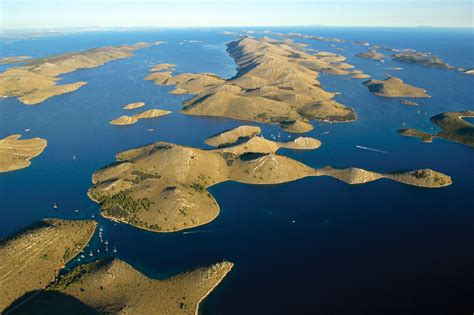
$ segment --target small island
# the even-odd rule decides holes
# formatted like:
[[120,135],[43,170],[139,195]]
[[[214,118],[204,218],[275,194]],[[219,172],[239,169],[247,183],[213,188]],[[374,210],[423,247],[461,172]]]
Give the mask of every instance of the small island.
[[[163,142],[159,142],[117,154],[117,162],[95,172],[92,179],[94,186],[87,192],[90,198],[101,205],[101,213],[104,217],[129,224],[139,228],[157,232],[172,232],[203,225],[215,219],[220,211],[219,205],[207,190],[208,187],[227,181],[233,181],[250,184],[279,184],[311,176],[330,176],[351,184],[360,184],[383,178],[389,179],[410,185],[429,188],[438,188],[451,184],[451,177],[431,170],[408,171],[386,174],[381,174],[355,168],[335,169],[330,167],[315,169],[290,158],[275,153],[281,148],[304,150],[316,149],[321,145],[317,139],[302,137],[286,142],[271,141],[259,136],[257,129],[243,128],[224,132],[223,137],[215,136],[211,137],[210,144],[219,145],[216,149],[205,150]],[[228,142],[235,140],[234,145]]]
[[123,115],[111,121],[110,124],[117,125],[130,125],[135,123],[141,119],[146,119],[159,117],[167,115],[171,113],[171,111],[158,109],[151,109],[131,116]]
[[171,70],[176,66],[175,64],[165,63],[163,64],[159,64],[154,66],[148,71],[153,72],[154,72],[166,70]]
[[373,94],[380,96],[387,97],[403,97],[418,98],[431,97],[426,92],[426,90],[404,83],[400,78],[394,77],[390,77],[383,80],[377,80],[373,79],[363,82],[364,85],[368,87],[369,91]]
[[465,74],[474,75],[474,69],[468,69],[463,71]]
[[156,280],[147,277],[125,262],[117,259],[108,258],[77,267],[49,285],[46,290],[41,291],[31,299],[27,301],[16,310],[19,314],[30,314],[39,309],[49,314],[70,314],[71,311],[75,313],[79,310],[87,314],[148,314],[193,315],[198,314],[200,304],[219,284],[233,268],[233,263],[225,261],[209,266],[182,273],[164,280]]
[[23,62],[27,60],[32,58],[31,56],[21,55],[22,56],[17,56],[5,57],[0,59],[0,65],[16,63]]
[[45,219],[6,239],[0,241],[0,312],[4,311],[10,304],[28,292],[45,288],[57,275],[60,269],[86,246],[95,231],[96,223],[92,221],[82,220],[78,221],[54,219]]
[[445,69],[452,70],[456,68],[452,66],[443,61],[442,59],[430,53],[420,52],[414,51],[408,50],[410,51],[404,51],[397,54],[392,55],[392,60],[406,63],[415,64],[427,67]]
[[110,61],[127,58],[133,56],[134,51],[161,44],[164,42],[146,43],[141,42],[133,45],[114,46],[87,50],[88,51],[68,53],[55,56],[30,60],[24,65],[7,69],[7,70],[0,74],[0,97],[17,97],[20,102],[27,105],[35,105],[44,101],[53,96],[68,93],[76,90],[87,83],[82,81],[61,85],[57,85],[57,81],[60,80],[59,75],[72,72],[81,69],[98,67]]
[[143,102],[133,102],[135,103],[131,103],[124,106],[123,109],[128,110],[130,110],[138,108],[145,106],[145,103]]
[[350,74],[349,78],[358,79],[365,79],[370,78],[370,76],[366,74],[359,70],[352,70],[350,73]]
[[145,80],[152,80],[158,85],[176,86],[171,94],[194,94],[195,96],[184,102],[182,112],[191,115],[228,117],[241,120],[277,124],[281,126],[290,126],[285,121],[294,121],[292,132],[307,132],[313,128],[309,121],[314,119],[326,121],[341,122],[354,121],[356,117],[354,111],[334,100],[335,94],[324,90],[316,79],[321,72],[337,75],[362,75],[349,71],[354,67],[344,62],[345,57],[331,53],[319,52],[313,55],[303,50],[301,45],[288,40],[276,40],[268,37],[256,38],[245,36],[227,44],[227,51],[234,59],[238,66],[238,72],[233,78],[225,79],[211,73],[192,74],[188,73],[173,75],[172,71],[159,71],[151,73]]
[[21,134],[13,134],[0,140],[0,173],[5,172],[12,171],[28,167],[31,163],[30,160],[43,152],[47,145],[47,141],[45,139],[37,138],[22,140],[20,140]]
[[402,129],[398,130],[398,134],[405,136],[418,137],[424,142],[431,142],[435,138],[443,138],[447,140],[457,142],[469,146],[474,147],[474,124],[470,123],[462,118],[474,118],[474,111],[466,111],[462,112],[447,112],[436,115],[430,118],[431,122],[441,128],[442,130],[435,134],[428,133],[414,129]]
[[376,61],[383,62],[386,57],[386,56],[381,53],[380,53],[375,50],[369,50],[369,51],[361,53],[356,54],[356,57],[374,60]]

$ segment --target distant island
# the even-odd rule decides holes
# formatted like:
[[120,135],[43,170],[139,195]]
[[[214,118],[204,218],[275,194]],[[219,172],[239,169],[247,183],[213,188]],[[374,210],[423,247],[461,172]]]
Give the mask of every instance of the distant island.
[[33,58],[30,56],[23,55],[21,56],[17,56],[5,57],[0,59],[0,65],[15,63],[17,63],[27,61],[27,60]]
[[438,68],[451,70],[456,68],[452,66],[443,61],[442,59],[430,53],[419,52],[415,51],[405,51],[392,55],[392,59],[399,62],[415,64],[427,67]]
[[234,59],[238,66],[238,73],[232,78],[227,80],[210,73],[195,74],[189,73],[173,75],[171,71],[153,71],[145,80],[152,80],[158,85],[171,85],[177,88],[170,93],[177,94],[196,94],[184,103],[183,113],[193,115],[226,117],[249,121],[278,124],[287,126],[287,122],[292,122],[291,131],[300,133],[309,131],[313,128],[309,121],[314,119],[337,122],[355,121],[356,115],[353,110],[333,100],[335,93],[325,91],[316,79],[321,72],[338,75],[352,74],[360,76],[362,72],[352,72],[353,66],[344,62],[345,58],[339,55],[322,52],[312,55],[302,50],[302,45],[288,40],[277,40],[265,37],[261,38],[243,37],[227,43],[227,51]]
[[362,58],[375,60],[376,61],[383,62],[384,58],[386,58],[386,56],[380,53],[375,50],[369,50],[369,51],[361,53],[356,54],[356,57]]
[[82,52],[67,53],[55,56],[30,60],[24,65],[7,69],[7,70],[0,74],[0,97],[17,97],[19,101],[27,105],[34,105],[40,103],[53,96],[71,92],[76,90],[87,83],[81,81],[73,83],[61,85],[57,85],[58,76],[62,74],[72,72],[79,69],[97,67],[111,61],[131,57],[135,50],[147,48],[154,45],[159,45],[164,42],[146,43],[141,42],[133,45],[114,46],[87,50]]
[[0,140],[0,173],[16,170],[28,167],[31,163],[30,160],[35,157],[41,154],[47,145],[47,141],[45,139],[37,138],[22,140],[20,140],[21,134],[13,134]]
[[396,77],[390,77],[383,80],[378,80],[372,79],[362,83],[368,87],[370,92],[376,95],[386,97],[402,97],[419,98],[430,97],[426,92],[426,90],[405,83],[400,79]]
[[433,138],[437,137],[474,147],[474,124],[470,123],[462,118],[474,118],[474,111],[465,111],[463,112],[447,112],[436,115],[430,118],[431,122],[441,128],[442,130],[435,134],[428,133],[414,129],[402,129],[398,130],[398,133],[404,136],[418,137],[424,142],[432,142]]
[[350,184],[360,184],[384,178],[415,186],[435,188],[451,185],[451,177],[431,170],[408,171],[385,174],[381,174],[356,168],[338,169],[329,167],[315,169],[290,158],[276,154],[277,149],[284,148],[305,150],[318,148],[321,144],[317,139],[301,137],[289,142],[276,142],[257,136],[260,132],[253,127],[240,127],[209,138],[207,144],[220,146],[216,149],[204,150],[163,142],[159,142],[117,154],[117,162],[95,172],[92,179],[94,184],[88,193],[89,197],[101,205],[101,213],[104,217],[129,224],[139,228],[157,232],[171,232],[203,225],[215,219],[219,212],[219,205],[206,189],[211,186],[228,180],[251,184],[279,184],[310,176],[330,176]]

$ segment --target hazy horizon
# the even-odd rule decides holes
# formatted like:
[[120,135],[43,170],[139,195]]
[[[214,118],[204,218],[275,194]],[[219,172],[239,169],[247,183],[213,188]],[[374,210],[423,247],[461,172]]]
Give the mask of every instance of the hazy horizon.
[[429,0],[383,0],[379,1],[371,0],[357,1],[349,0],[327,1],[315,1],[301,0],[292,2],[287,0],[265,0],[257,2],[246,0],[197,1],[187,0],[170,1],[166,0],[142,0],[138,1],[124,0],[73,0],[69,1],[51,0],[3,0],[0,7],[2,19],[1,26],[2,30],[23,29],[57,29],[72,28],[115,27],[131,28],[136,27],[161,27],[165,28],[176,27],[274,27],[279,26],[378,27],[418,27],[473,28],[473,6],[470,0],[443,1]]

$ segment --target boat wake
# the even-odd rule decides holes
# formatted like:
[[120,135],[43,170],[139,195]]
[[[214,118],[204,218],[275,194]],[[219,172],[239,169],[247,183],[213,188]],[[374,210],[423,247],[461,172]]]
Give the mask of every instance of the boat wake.
[[389,152],[373,148],[366,147],[364,146],[356,145],[357,148],[370,151],[376,152],[384,154],[388,154]]
[[192,234],[207,233],[212,232],[212,230],[202,230],[198,231],[186,231],[182,232],[183,235]]

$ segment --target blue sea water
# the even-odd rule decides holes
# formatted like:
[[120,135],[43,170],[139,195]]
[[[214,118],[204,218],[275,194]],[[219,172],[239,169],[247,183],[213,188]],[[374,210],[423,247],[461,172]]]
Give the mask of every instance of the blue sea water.
[[[431,168],[452,176],[454,185],[436,190],[416,188],[385,180],[359,185],[348,185],[330,178],[308,178],[281,185],[250,185],[228,182],[209,188],[221,207],[220,217],[206,225],[184,232],[160,234],[148,232],[100,218],[97,205],[85,196],[94,171],[113,161],[116,152],[158,141],[165,141],[205,148],[204,138],[243,123],[230,119],[187,116],[180,113],[181,102],[188,97],[168,94],[172,87],[159,87],[143,80],[152,64],[174,63],[178,72],[212,72],[227,78],[236,74],[236,66],[225,50],[225,42],[234,38],[221,33],[224,29],[157,30],[89,32],[30,38],[9,39],[2,42],[0,57],[25,54],[37,57],[110,45],[161,40],[168,44],[137,51],[132,58],[111,62],[101,67],[76,71],[62,76],[62,82],[86,81],[87,85],[75,92],[51,98],[35,106],[27,106],[12,98],[0,100],[0,138],[15,133],[48,139],[48,148],[26,169],[0,174],[0,237],[6,237],[44,217],[95,218],[104,229],[104,236],[117,250],[116,255],[152,278],[165,278],[183,271],[225,260],[235,262],[235,268],[202,304],[201,314],[452,314],[471,313],[474,309],[474,215],[472,198],[474,193],[474,152],[471,147],[439,139],[430,144],[397,135],[396,130],[405,126],[434,132],[438,129],[429,122],[430,117],[444,111],[474,110],[474,77],[455,71],[433,69],[390,61],[383,63],[353,57],[366,48],[347,43],[337,44],[344,52],[336,50],[332,43],[301,40],[311,48],[343,54],[349,63],[375,78],[383,78],[387,72],[411,84],[425,88],[432,97],[418,100],[419,106],[405,106],[395,100],[373,96],[359,80],[323,74],[318,78],[326,90],[342,92],[336,100],[355,109],[359,119],[355,122],[334,124],[314,122],[315,129],[306,135],[321,139],[322,147],[313,151],[281,150],[283,154],[312,166],[359,167],[381,172],[423,168]],[[472,30],[422,29],[321,28],[277,28],[273,30],[365,41],[395,48],[408,48],[435,53],[453,66],[474,67],[474,35]],[[148,106],[171,110],[171,115],[125,127],[109,125],[109,121],[123,114],[122,105],[143,100]],[[261,125],[264,135],[279,133],[277,126]],[[104,248],[96,236],[89,247],[104,254]],[[378,149],[387,153],[358,149],[356,145]],[[286,140],[296,136],[280,132]],[[189,39],[203,41],[198,43],[182,43]],[[402,71],[385,69],[402,66]]]

